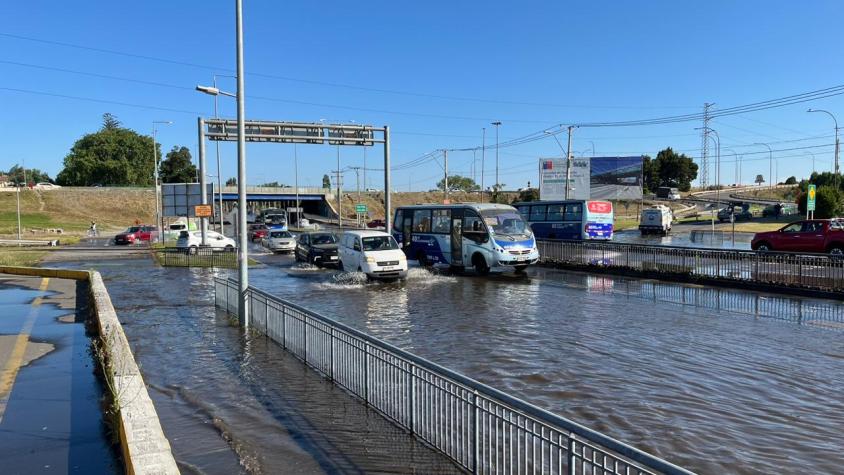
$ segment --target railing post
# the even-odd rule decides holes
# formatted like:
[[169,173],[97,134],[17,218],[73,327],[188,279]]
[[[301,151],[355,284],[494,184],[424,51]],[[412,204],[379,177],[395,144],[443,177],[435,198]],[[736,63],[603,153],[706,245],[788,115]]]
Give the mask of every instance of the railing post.
[[803,258],[798,258],[798,285],[803,285]]
[[307,315],[303,315],[302,321],[303,323],[303,341],[304,353],[303,357],[306,364],[308,363],[308,324]]
[[568,437],[568,473],[571,475],[576,475],[577,471],[576,468],[577,466],[575,452],[576,447],[575,446],[576,442],[574,433],[569,432]]
[[410,429],[412,434],[416,434],[416,419],[415,415],[416,399],[416,388],[415,365],[410,362],[408,372],[410,380],[408,386],[409,395],[408,396],[409,405],[408,412]]
[[286,324],[287,320],[286,316],[287,312],[287,307],[283,302],[281,305],[282,316],[281,335],[282,344],[282,348],[286,350]]
[[268,322],[269,320],[269,297],[265,297],[265,318],[264,331],[265,335],[269,334]]
[[329,380],[334,381],[335,368],[334,345],[335,336],[334,328],[332,325],[330,328],[330,342],[329,340],[330,348],[330,371]]
[[473,454],[471,464],[471,473],[478,473],[478,463],[480,456],[480,445],[479,440],[480,436],[479,423],[479,408],[477,402],[478,395],[477,390],[474,390],[472,394],[472,419],[471,421],[473,437]]

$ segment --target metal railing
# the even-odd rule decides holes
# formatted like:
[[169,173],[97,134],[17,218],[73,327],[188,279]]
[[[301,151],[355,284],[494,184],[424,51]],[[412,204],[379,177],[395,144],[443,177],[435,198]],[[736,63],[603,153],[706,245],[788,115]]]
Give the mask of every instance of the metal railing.
[[[266,335],[329,379],[470,472],[488,474],[554,474],[561,473],[591,475],[691,474],[687,470],[497,390],[340,323],[250,286],[248,295],[251,328]],[[215,283],[215,305],[231,314],[237,314],[238,286],[237,280],[216,278]]]
[[232,250],[226,250],[207,248],[195,248],[190,251],[176,248],[153,249],[156,260],[163,266],[168,267],[204,267],[227,268],[237,268],[237,253]]
[[844,292],[844,258],[825,255],[811,255],[777,252],[760,253],[753,251],[654,246],[620,243],[580,241],[539,241],[538,246],[542,263],[615,268],[658,274],[677,275],[681,274],[701,278],[803,288],[828,292]]

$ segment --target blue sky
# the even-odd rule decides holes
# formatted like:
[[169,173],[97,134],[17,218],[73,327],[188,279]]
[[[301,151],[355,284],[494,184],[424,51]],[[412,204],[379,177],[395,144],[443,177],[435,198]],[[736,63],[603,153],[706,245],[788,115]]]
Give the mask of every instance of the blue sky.
[[[482,127],[487,127],[487,145],[494,145],[495,133],[490,121],[501,120],[501,142],[562,124],[630,120],[701,112],[704,101],[725,108],[844,84],[840,22],[844,8],[841,1],[577,2],[282,2],[245,0],[246,115],[251,119],[350,122],[392,126],[392,162],[399,166],[435,149],[480,146]],[[75,139],[100,127],[103,112],[113,113],[128,127],[149,135],[153,120],[173,120],[174,125],[161,127],[158,138],[165,151],[178,144],[197,150],[196,117],[212,115],[212,98],[193,91],[195,84],[210,84],[212,74],[230,74],[234,67],[234,1],[189,1],[109,2],[92,0],[84,2],[35,1],[7,3],[0,28],[0,129],[4,133],[0,169],[20,162],[56,174]],[[814,159],[817,170],[832,170],[833,123],[827,115],[805,113],[808,107],[827,109],[844,119],[844,95],[806,103],[712,120],[722,140],[721,182],[736,182],[735,154],[741,156],[744,183],[761,173],[768,177],[768,149],[753,143],[766,142],[775,150],[779,178],[809,175]],[[572,149],[579,155],[653,155],[667,145],[696,158],[700,153],[699,121],[654,126],[575,129]],[[552,138],[500,149],[500,180],[511,189],[537,183],[538,158],[562,154]],[[248,183],[293,182],[293,145],[248,144]],[[300,183],[318,185],[323,174],[337,167],[334,147],[299,145]],[[418,166],[394,171],[395,189],[431,189],[443,173],[437,163],[425,160]],[[450,172],[472,175],[473,152],[451,152]],[[236,175],[235,145],[222,144],[223,177]],[[341,149],[341,166],[362,166],[363,152],[358,146]],[[495,150],[486,152],[485,184],[495,182]],[[367,150],[368,167],[380,167],[381,150],[377,146]],[[234,101],[220,97],[222,116],[235,116]],[[220,78],[221,89],[235,90],[234,79]],[[381,187],[379,173],[369,172],[370,186]],[[479,180],[481,152],[477,152],[475,174]],[[345,187],[354,186],[354,173],[348,173]],[[713,162],[709,182],[715,182]]]

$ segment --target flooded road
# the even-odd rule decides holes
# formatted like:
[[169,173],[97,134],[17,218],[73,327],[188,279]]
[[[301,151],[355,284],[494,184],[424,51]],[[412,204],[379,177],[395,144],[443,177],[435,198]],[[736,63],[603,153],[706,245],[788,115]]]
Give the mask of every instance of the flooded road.
[[[700,473],[836,473],[844,464],[844,446],[839,435],[844,423],[844,311],[836,302],[802,300],[731,290],[713,294],[710,289],[535,268],[527,276],[493,275],[487,277],[438,275],[413,267],[406,283],[371,283],[361,276],[295,265],[289,256],[255,256],[266,264],[250,270],[250,283],[521,398]],[[348,445],[348,439],[364,437],[347,427],[337,433],[325,421],[378,420],[355,412],[361,404],[354,400],[320,416],[338,403],[318,397],[309,409],[304,402],[335,390],[264,339],[243,339],[213,308],[211,275],[235,275],[233,271],[161,269],[144,260],[99,265],[147,378],[157,389],[152,392],[157,406],[166,405],[163,423],[183,467],[191,465],[197,472],[224,473],[261,467],[266,471],[300,472],[377,471],[371,460],[353,457],[363,446]],[[403,456],[421,472],[450,471],[434,456],[414,449]],[[209,447],[201,431],[222,433],[217,447]],[[388,423],[363,429],[370,436],[391,429]],[[343,454],[344,466],[325,465],[333,454]],[[816,318],[795,315],[815,311]],[[301,440],[301,434],[310,434],[315,440]]]

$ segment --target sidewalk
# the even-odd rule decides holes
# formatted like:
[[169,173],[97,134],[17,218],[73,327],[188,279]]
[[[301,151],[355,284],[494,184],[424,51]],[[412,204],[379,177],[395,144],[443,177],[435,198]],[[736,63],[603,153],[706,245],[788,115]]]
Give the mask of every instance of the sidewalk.
[[90,353],[90,341],[85,331],[88,300],[84,284],[73,280],[49,278],[0,275],[0,460],[3,464],[3,473],[118,473],[122,471],[106,433],[101,404],[103,389],[94,372],[94,362]]

